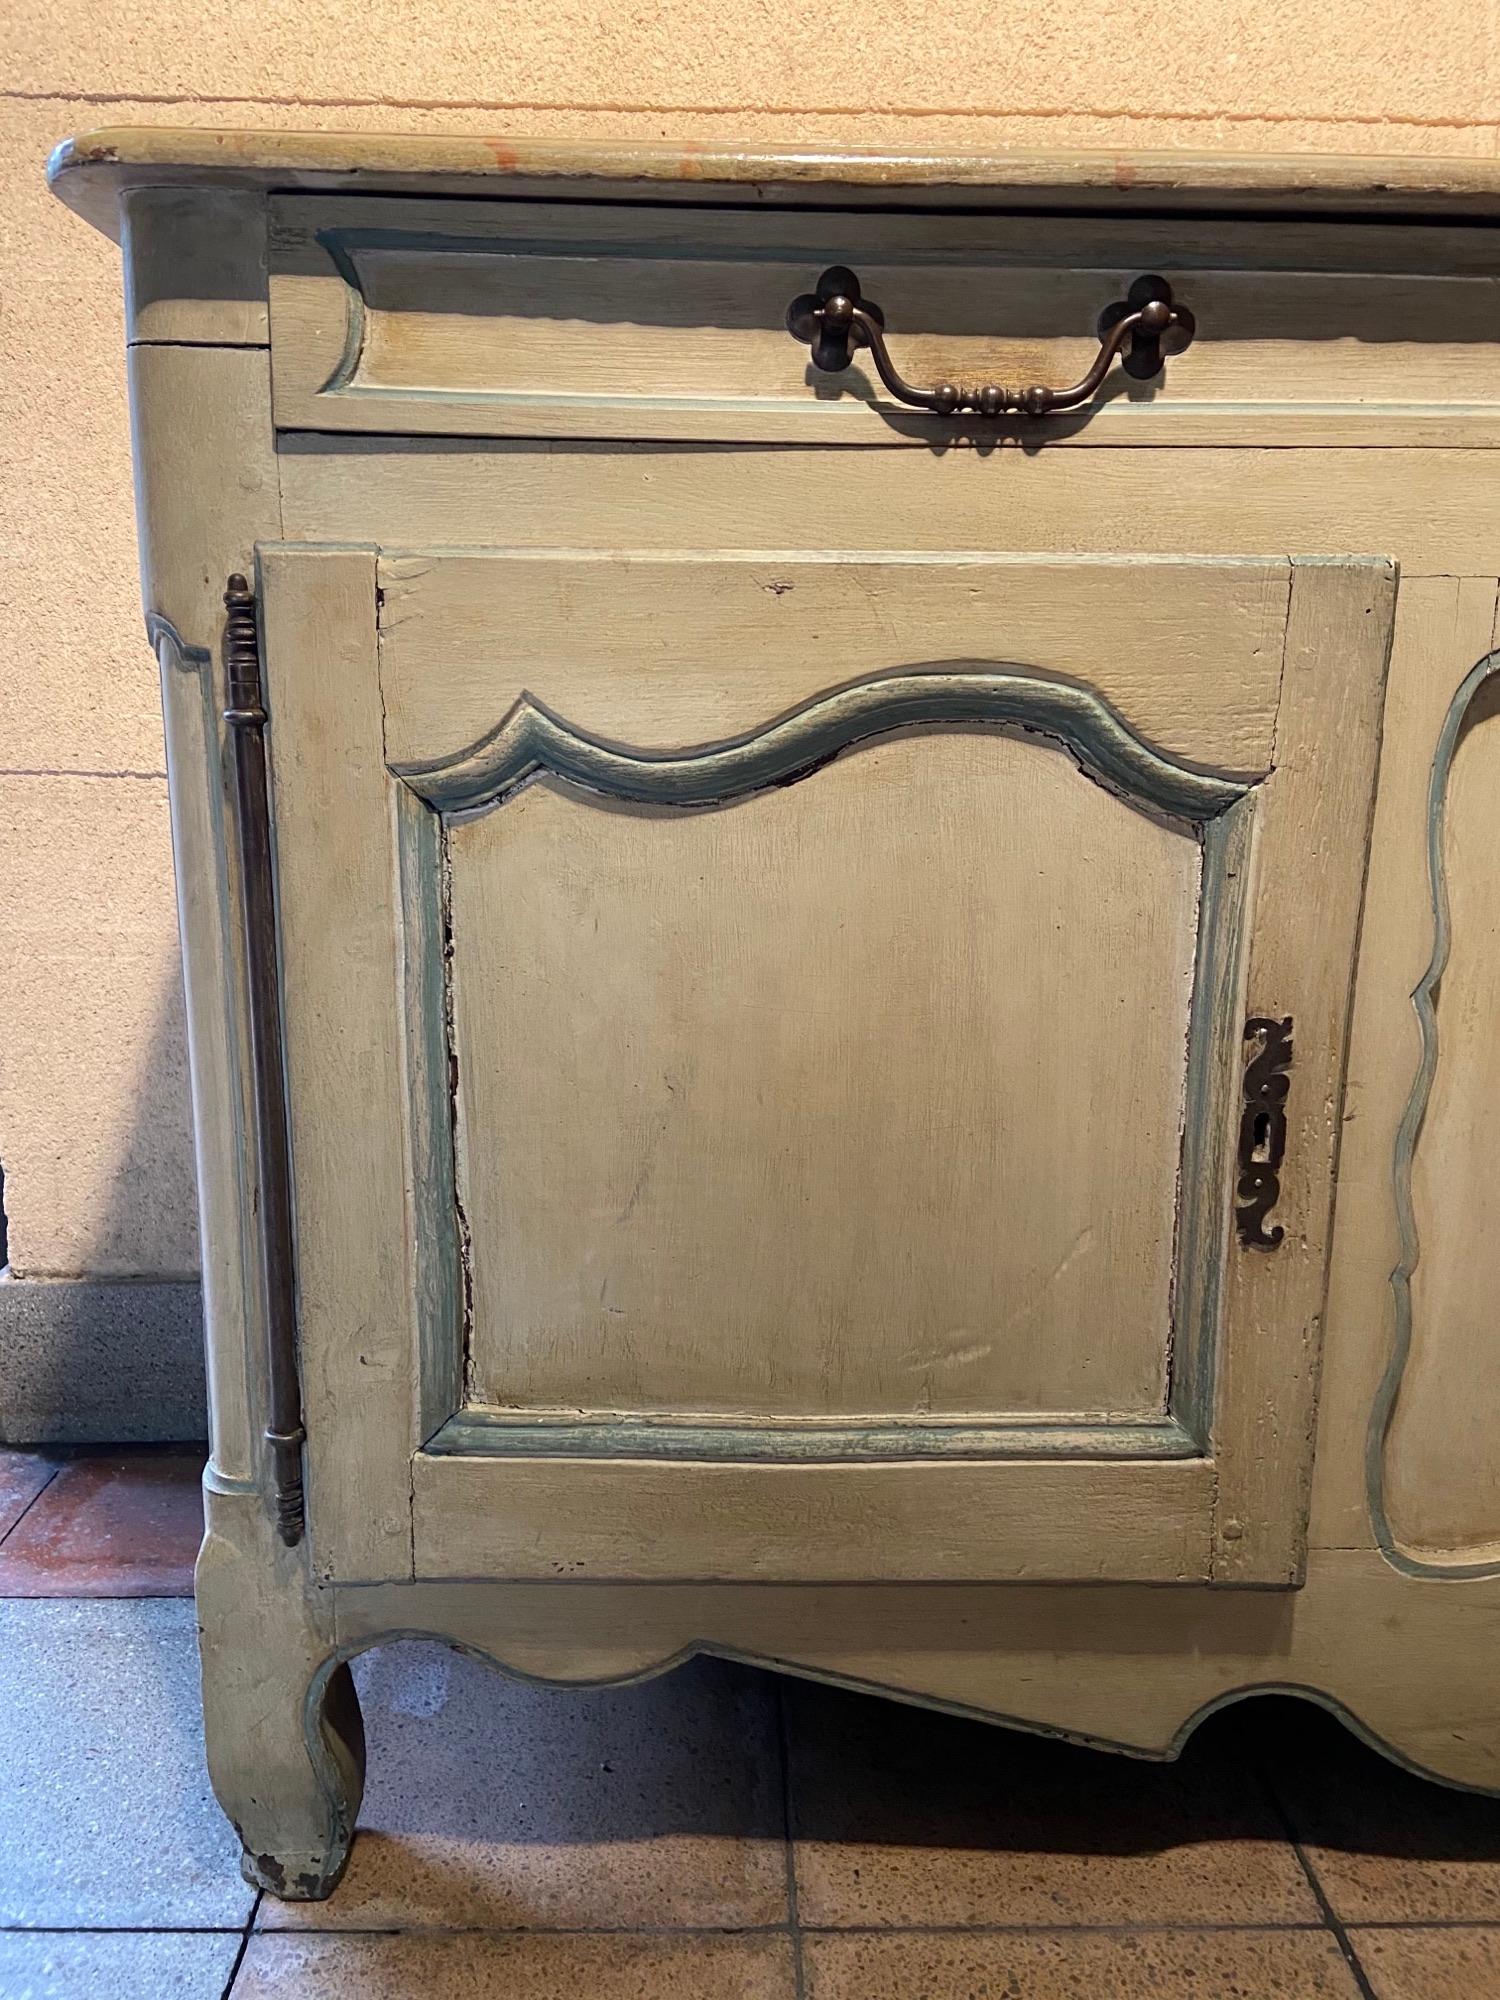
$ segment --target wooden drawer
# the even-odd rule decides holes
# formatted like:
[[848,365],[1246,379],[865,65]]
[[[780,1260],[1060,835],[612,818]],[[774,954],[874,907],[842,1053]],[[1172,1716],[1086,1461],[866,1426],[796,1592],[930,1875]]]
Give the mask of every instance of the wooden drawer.
[[841,374],[819,373],[785,327],[786,307],[832,264],[850,265],[884,313],[894,361],[910,381],[1064,385],[1082,376],[1098,349],[1097,318],[1142,273],[1161,273],[1197,318],[1198,338],[1153,381],[1134,381],[1117,366],[1087,409],[1042,420],[967,421],[970,433],[1089,443],[1493,443],[1500,438],[1500,247],[1490,226],[1275,223],[645,207],[287,196],[272,200],[270,297],[275,419],[281,429],[488,436],[809,443],[928,442],[964,434],[965,423],[902,407],[881,386],[865,353]]

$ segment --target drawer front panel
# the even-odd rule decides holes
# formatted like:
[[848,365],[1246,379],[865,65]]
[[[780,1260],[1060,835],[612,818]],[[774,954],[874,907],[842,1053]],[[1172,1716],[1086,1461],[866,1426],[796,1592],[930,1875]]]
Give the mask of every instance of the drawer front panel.
[[[869,443],[1023,434],[1083,443],[1488,442],[1500,434],[1496,232],[1483,228],[929,216],[604,208],[524,203],[435,203],[287,196],[272,203],[271,329],[276,420],[281,428],[484,436]],[[784,324],[788,306],[830,265],[849,265],[884,314],[893,360],[910,382],[1065,386],[1082,376],[1098,351],[1097,321],[1145,273],[1163,274],[1197,319],[1197,339],[1153,380],[1137,382],[1116,366],[1086,409],[1042,420],[945,419],[903,406],[879,382],[867,352],[842,372],[822,373]]]

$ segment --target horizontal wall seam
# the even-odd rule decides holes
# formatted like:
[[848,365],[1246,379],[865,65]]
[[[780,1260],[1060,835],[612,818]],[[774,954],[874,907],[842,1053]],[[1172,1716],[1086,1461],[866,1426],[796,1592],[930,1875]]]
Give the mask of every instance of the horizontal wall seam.
[[702,117],[898,117],[916,119],[1050,120],[1091,118],[1116,122],[1267,125],[1320,124],[1358,128],[1399,126],[1415,130],[1489,131],[1494,137],[1495,115],[1429,116],[1378,112],[1362,113],[1310,110],[1189,109],[1149,110],[1084,105],[1026,106],[920,105],[865,103],[801,104],[685,103],[594,100],[419,98],[202,93],[96,92],[55,89],[0,91],[0,101],[47,103],[166,106],[211,104],[274,108],[527,112]]
[[138,770],[134,769],[108,770],[64,767],[16,768],[0,766],[0,779],[48,779],[131,780],[164,781],[168,775],[165,769]]

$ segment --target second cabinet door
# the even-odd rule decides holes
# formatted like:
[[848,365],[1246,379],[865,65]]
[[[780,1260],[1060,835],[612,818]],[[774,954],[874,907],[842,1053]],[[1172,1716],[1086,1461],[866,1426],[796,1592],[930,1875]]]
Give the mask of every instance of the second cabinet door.
[[915,557],[481,555],[262,551],[314,1531],[342,1575],[784,1579],[1098,1578],[1295,1583],[1299,1568],[1348,999],[1394,582],[1387,564]]

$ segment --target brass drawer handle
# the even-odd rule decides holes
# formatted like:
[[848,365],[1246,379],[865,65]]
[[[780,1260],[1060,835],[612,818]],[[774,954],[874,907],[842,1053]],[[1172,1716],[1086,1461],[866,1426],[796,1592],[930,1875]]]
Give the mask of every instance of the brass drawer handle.
[[1075,408],[1092,398],[1116,356],[1124,350],[1123,369],[1135,379],[1148,379],[1160,371],[1165,355],[1184,352],[1197,329],[1193,314],[1173,300],[1171,285],[1160,276],[1144,275],[1133,281],[1126,299],[1106,306],[1097,323],[1101,347],[1087,373],[1073,386],[1055,389],[1040,384],[1011,390],[992,383],[965,389],[947,381],[929,389],[908,383],[893,365],[885,340],[883,311],[863,296],[856,273],[838,265],[824,271],[813,292],[797,297],[787,311],[786,325],[793,337],[809,346],[814,367],[834,373],[849,368],[855,348],[868,347],[881,381],[893,397],[906,404],[944,416],[968,412],[989,418],[1011,415],[1038,417]]

